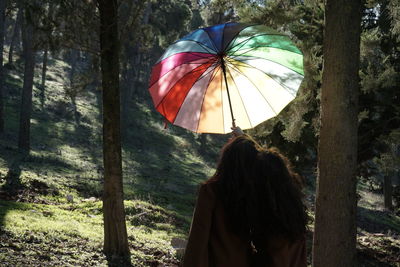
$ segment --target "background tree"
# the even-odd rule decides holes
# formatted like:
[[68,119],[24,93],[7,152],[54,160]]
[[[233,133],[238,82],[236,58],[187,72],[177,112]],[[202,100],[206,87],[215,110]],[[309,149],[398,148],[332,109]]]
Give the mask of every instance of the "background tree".
[[358,95],[359,87],[358,83],[361,14],[361,1],[333,1],[327,0],[325,8],[325,23],[323,47],[324,61],[322,79],[321,108],[321,120],[320,137],[318,151],[318,173],[316,207],[315,228],[313,244],[313,266],[318,267],[340,266],[347,267],[355,266],[356,262],[356,183],[357,149],[358,107]]
[[58,22],[54,15],[57,2],[55,1],[50,1],[47,3],[43,1],[43,13],[40,25],[40,32],[38,35],[38,46],[43,50],[42,59],[41,84],[40,82],[40,100],[42,108],[44,107],[45,93],[46,77],[47,69],[49,54],[49,50],[54,51],[58,50],[59,46],[59,38],[54,32],[57,26]]
[[13,57],[15,49],[15,48],[19,49],[20,40],[21,32],[21,26],[23,14],[22,13],[23,10],[22,9],[17,7],[16,17],[15,18],[13,27],[11,40],[9,48],[8,59],[8,63],[11,67],[13,63]]
[[396,168],[391,164],[390,147],[397,147],[400,143],[400,138],[396,133],[400,128],[400,109],[398,102],[400,95],[400,49],[400,33],[398,29],[398,23],[400,16],[398,1],[390,0],[380,0],[376,1],[368,1],[364,13],[362,25],[363,29],[361,41],[361,63],[360,68],[361,84],[359,126],[359,145],[358,149],[359,175],[375,192],[383,193],[386,200],[386,208],[390,210],[390,194],[393,182],[393,191],[400,189],[399,184],[396,180]]
[[36,6],[36,0],[31,2],[27,2],[21,3],[25,6],[19,8],[23,8],[22,36],[23,42],[24,73],[24,79],[22,91],[20,114],[20,118],[18,138],[18,148],[22,151],[30,151],[30,124],[32,105],[32,93],[35,62],[35,53],[34,49],[35,35],[35,28],[34,24],[35,16],[35,9],[39,7]]
[[377,173],[381,177],[383,176],[382,182],[383,186],[384,202],[384,208],[388,211],[393,211],[393,183],[398,185],[400,181],[398,181],[399,177],[398,176],[400,169],[400,156],[399,154],[400,150],[400,146],[398,143],[400,136],[400,130],[398,129],[391,132],[382,143],[385,147],[385,152],[381,153],[379,157],[375,157],[373,160],[377,169]]
[[3,89],[4,83],[3,56],[4,46],[5,26],[5,18],[6,2],[5,0],[0,2],[0,134],[4,132],[4,118]]
[[130,109],[135,100],[140,99],[149,102],[147,91],[142,89],[147,87],[150,73],[153,65],[161,55],[164,49],[183,35],[188,32],[192,15],[189,4],[181,0],[171,0],[159,2],[142,0],[133,5],[131,1],[122,2],[120,6],[121,13],[120,20],[120,25],[124,25],[120,31],[122,35],[121,40],[121,110],[123,141],[127,139],[127,132],[133,121],[129,115]]
[[119,83],[119,54],[118,17],[118,9],[117,0],[98,0],[98,7],[100,15],[100,37],[101,59],[101,65],[103,96],[103,150],[104,172],[103,210],[104,222],[104,252],[109,258],[116,257],[120,257],[124,259],[125,263],[130,263],[128,258],[130,254],[128,245],[123,198],[122,173],[121,145],[120,132],[120,106]]

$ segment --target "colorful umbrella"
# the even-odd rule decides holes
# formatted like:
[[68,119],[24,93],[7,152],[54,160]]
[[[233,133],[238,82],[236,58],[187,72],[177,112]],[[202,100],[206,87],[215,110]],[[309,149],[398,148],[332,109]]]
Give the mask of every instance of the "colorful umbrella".
[[169,122],[198,133],[226,133],[231,131],[231,126],[237,125],[244,129],[251,128],[276,115],[294,98],[304,75],[303,68],[303,57],[300,51],[291,41],[289,37],[262,25],[254,25],[235,23],[227,23],[196,30],[169,46],[153,68],[151,76],[149,90],[156,108]]

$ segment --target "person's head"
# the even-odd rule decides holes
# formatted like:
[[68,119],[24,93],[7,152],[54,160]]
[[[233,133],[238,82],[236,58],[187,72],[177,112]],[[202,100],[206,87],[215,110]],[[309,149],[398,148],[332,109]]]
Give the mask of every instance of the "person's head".
[[302,183],[299,175],[293,172],[291,165],[287,158],[280,153],[277,149],[272,148],[264,150],[258,154],[253,168],[255,180],[254,181],[254,201],[257,207],[253,212],[255,213],[255,227],[259,228],[259,231],[263,231],[266,236],[277,234],[285,236],[294,240],[305,233],[306,229],[307,219],[308,219],[305,207],[302,201],[302,193],[301,191]]
[[232,223],[231,225],[232,231],[244,236],[248,233],[249,228],[246,220],[244,220],[246,211],[246,197],[249,193],[247,189],[249,186],[246,184],[252,179],[254,163],[261,148],[253,139],[246,135],[241,135],[230,139],[226,145],[222,149],[215,174],[205,183],[215,183],[218,197],[221,201],[224,207],[225,214]]
[[210,180],[216,181],[229,187],[234,186],[238,186],[244,182],[252,172],[251,170],[257,156],[257,154],[261,148],[253,139],[246,135],[243,135],[231,138],[226,145],[222,148],[219,161],[217,167],[215,175]]
[[232,138],[222,150],[219,162],[214,176],[209,179],[206,183],[217,183],[217,196],[222,202],[226,216],[230,223],[231,230],[242,236],[248,236],[250,231],[265,237],[277,235],[295,239],[305,232],[307,220],[307,215],[302,200],[301,183],[298,175],[292,171],[289,161],[275,149],[263,149],[247,135]]

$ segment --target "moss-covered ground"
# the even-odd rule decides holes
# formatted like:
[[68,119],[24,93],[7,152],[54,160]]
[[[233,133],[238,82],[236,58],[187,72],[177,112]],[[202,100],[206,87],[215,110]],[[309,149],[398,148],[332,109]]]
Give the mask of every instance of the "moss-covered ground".
[[[6,132],[0,138],[0,266],[107,266],[107,261],[102,252],[103,230],[101,194],[103,176],[101,142],[101,92],[93,87],[79,93],[74,107],[65,91],[70,66],[60,59],[52,58],[49,64],[44,98],[40,95],[39,85],[40,77],[36,75],[33,101],[31,139],[31,153],[22,156],[17,150],[18,124],[23,67],[19,62],[6,71],[5,109],[6,119]],[[228,136],[208,136],[204,139],[197,135],[172,126],[164,129],[163,120],[153,109],[148,96],[131,101],[129,120],[123,124],[127,127],[123,144],[123,162],[126,217],[133,266],[178,266],[181,256],[176,244],[185,239],[188,232],[198,184],[212,174],[219,150]],[[358,251],[361,266],[400,266],[400,218],[382,210],[382,195],[372,193],[360,182],[359,192]],[[313,211],[314,178],[310,174],[307,192],[311,215]],[[309,239],[311,245],[312,227],[311,221]]]

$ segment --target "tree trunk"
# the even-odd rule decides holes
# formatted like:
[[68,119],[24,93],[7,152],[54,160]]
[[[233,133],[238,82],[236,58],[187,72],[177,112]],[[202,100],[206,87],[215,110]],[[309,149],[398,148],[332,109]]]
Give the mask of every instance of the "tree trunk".
[[69,59],[68,59],[70,66],[69,78],[71,87],[75,86],[74,85],[74,80],[77,67],[77,62],[79,58],[79,51],[75,49],[71,49],[70,53],[69,54]]
[[11,66],[13,63],[13,54],[15,47],[19,42],[20,29],[21,27],[22,10],[23,9],[19,8],[17,14],[13,30],[13,33],[10,46],[9,49],[8,60],[8,62]]
[[75,76],[76,71],[77,73],[77,62],[79,58],[79,51],[74,49],[73,48],[70,52],[69,56],[70,72],[69,74],[70,86],[69,96],[71,100],[71,104],[72,106],[74,119],[76,124],[79,125],[80,123],[80,117],[78,114],[77,106],[76,103],[76,99],[78,95],[78,90],[79,90],[76,85]]
[[24,79],[22,91],[21,107],[20,112],[20,120],[18,142],[18,148],[23,151],[30,151],[30,123],[32,104],[32,93],[35,61],[35,57],[33,45],[34,41],[34,31],[32,23],[28,18],[32,18],[29,14],[30,10],[26,9],[23,13],[24,13],[24,17],[22,25],[23,45],[23,51],[25,63],[24,75]]
[[359,75],[358,77],[359,64],[361,5],[359,0],[350,1],[340,0],[327,0],[325,8],[325,27],[323,47],[324,61],[322,80],[321,109],[321,124],[319,146],[318,175],[316,205],[315,230],[313,244],[313,267],[351,267],[356,266],[356,179],[357,145]]
[[43,108],[45,100],[45,86],[47,69],[48,55],[48,48],[46,47],[43,55],[42,68],[42,75],[41,84],[40,91],[41,89],[40,95],[40,99],[42,108]]
[[3,57],[4,44],[5,28],[5,11],[6,5],[5,1],[2,0],[0,3],[0,133],[1,135],[4,131],[4,107],[3,96],[4,78]]
[[392,180],[391,175],[385,175],[384,178],[384,205],[385,209],[389,211],[393,211],[393,207],[392,196],[393,191]]
[[[45,43],[45,48],[43,56],[42,65],[42,76],[41,85],[40,89],[41,89],[40,95],[40,99],[42,108],[43,110],[45,99],[45,92],[46,86],[45,88],[47,69],[48,59],[48,55],[50,46],[50,42],[48,39],[46,45]],[[48,19],[51,21],[55,20],[54,19],[54,13],[55,5],[54,1],[50,1],[49,4]]]
[[122,169],[121,147],[120,126],[120,108],[119,85],[119,47],[117,15],[117,0],[98,0],[100,17],[100,35],[101,63],[103,98],[103,149],[104,171],[103,214],[104,212],[104,251],[108,258],[120,257],[125,259],[125,264],[129,264],[129,252],[123,198]]

